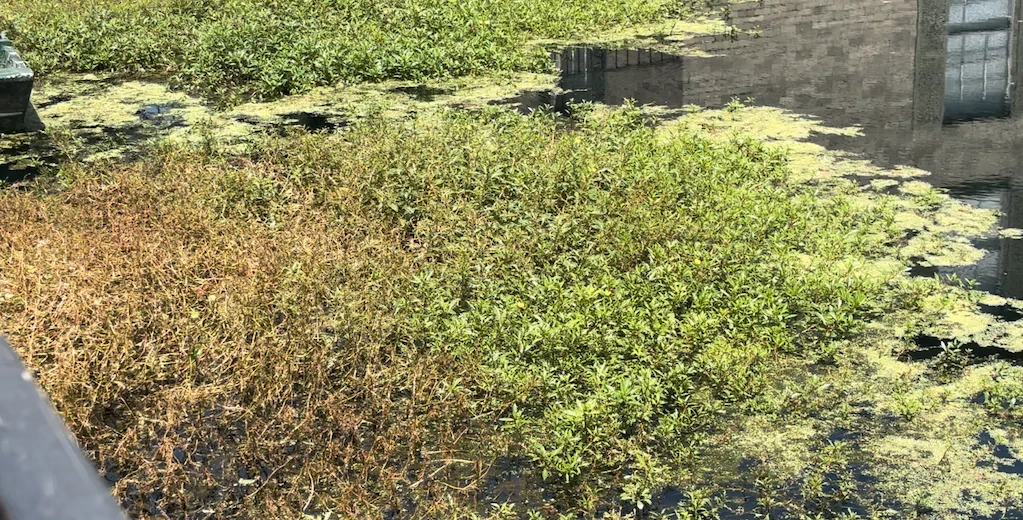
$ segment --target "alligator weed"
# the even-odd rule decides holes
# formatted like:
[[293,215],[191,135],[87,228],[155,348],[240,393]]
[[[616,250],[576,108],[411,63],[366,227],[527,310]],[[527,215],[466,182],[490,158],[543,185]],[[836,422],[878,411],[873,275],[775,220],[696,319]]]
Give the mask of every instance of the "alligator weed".
[[590,31],[651,22],[690,5],[703,5],[695,0],[653,2],[638,0],[468,0],[289,0],[275,3],[246,0],[62,0],[44,3],[34,0],[7,0],[0,16],[0,30],[8,31],[37,71],[44,74],[57,70],[80,72],[106,71],[137,75],[173,76],[183,86],[222,100],[276,97],[324,85],[393,79],[409,80],[470,75],[488,75],[505,71],[545,71],[549,66],[544,52],[526,44],[536,38],[564,38]]
[[785,153],[746,138],[709,141],[686,129],[664,137],[633,107],[605,111],[578,109],[572,126],[543,113],[525,117],[497,108],[475,113],[448,111],[401,121],[370,117],[335,135],[295,133],[262,139],[244,158],[218,152],[216,143],[162,146],[145,162],[109,165],[67,164],[59,192],[4,191],[0,200],[0,322],[133,516],[298,518],[302,515],[448,517],[488,508],[503,467],[515,466],[518,480],[541,495],[512,505],[537,517],[627,504],[641,508],[698,462],[707,437],[776,379],[779,360],[821,357],[887,306],[883,279],[850,267],[849,259],[881,256],[890,237],[890,215],[790,182]]

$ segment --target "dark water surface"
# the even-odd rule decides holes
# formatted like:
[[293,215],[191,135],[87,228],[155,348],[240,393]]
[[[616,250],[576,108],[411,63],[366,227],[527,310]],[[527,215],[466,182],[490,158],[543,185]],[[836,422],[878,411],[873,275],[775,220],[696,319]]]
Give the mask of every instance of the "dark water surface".
[[[570,93],[560,96],[538,94],[521,102],[562,106],[570,99],[615,104],[631,98],[642,104],[719,107],[734,99],[753,98],[755,105],[779,107],[815,116],[831,127],[861,126],[864,136],[813,135],[812,140],[829,148],[854,152],[884,167],[911,165],[934,173],[926,181],[977,207],[1002,210],[1001,227],[1023,227],[1023,94],[1018,87],[1023,59],[1023,41],[1016,20],[1023,18],[1023,0],[767,0],[731,6],[732,22],[744,30],[760,26],[760,36],[703,38],[688,43],[714,55],[710,57],[675,56],[647,50],[568,49],[554,56],[563,76],[560,86]],[[1023,299],[1023,240],[1000,239],[995,235],[977,243],[989,252],[979,263],[969,267],[921,269],[917,275],[955,274],[978,281],[980,289]]]

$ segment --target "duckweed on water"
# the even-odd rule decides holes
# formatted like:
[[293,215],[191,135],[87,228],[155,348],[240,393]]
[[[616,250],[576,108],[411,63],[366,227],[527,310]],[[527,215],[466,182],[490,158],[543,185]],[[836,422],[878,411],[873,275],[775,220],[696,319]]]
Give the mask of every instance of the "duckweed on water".
[[[6,137],[0,145],[2,151],[20,142],[32,141],[35,152],[50,156],[59,148],[62,155],[93,163],[107,159],[123,160],[140,156],[160,140],[199,142],[210,136],[215,137],[222,152],[245,153],[264,131],[281,132],[305,116],[322,119],[339,126],[374,114],[396,119],[407,119],[417,112],[450,106],[472,109],[513,95],[522,89],[552,87],[556,80],[548,74],[517,73],[485,78],[476,77],[456,78],[419,83],[394,81],[334,87],[320,87],[305,93],[267,102],[242,103],[227,110],[218,110],[201,99],[169,88],[165,83],[141,80],[127,81],[110,74],[51,74],[36,87],[33,98],[39,118],[46,124],[46,133]],[[420,91],[432,92],[431,96],[417,96]],[[145,112],[156,107],[154,115]]]
[[[246,158],[221,154],[214,143],[163,146],[145,163],[110,167],[101,175],[80,164],[65,167],[66,192],[48,195],[23,191],[0,194],[0,328],[8,332],[96,461],[121,477],[115,490],[138,516],[209,510],[217,517],[297,517],[312,510],[354,517],[408,511],[422,517],[476,509],[494,486],[492,468],[515,460],[529,489],[549,489],[547,501],[514,504],[539,511],[590,511],[617,501],[646,506],[664,485],[681,482],[701,458],[706,442],[728,416],[767,390],[785,360],[826,358],[840,342],[861,332],[867,320],[900,303],[886,289],[892,268],[859,269],[884,255],[892,238],[891,211],[791,183],[785,153],[746,138],[710,141],[683,129],[666,136],[632,106],[610,112],[580,109],[572,130],[543,114],[525,118],[497,108],[396,120],[371,117],[336,135],[294,135],[264,139]],[[175,447],[188,453],[187,464],[175,463]],[[242,493],[214,492],[241,486]]]

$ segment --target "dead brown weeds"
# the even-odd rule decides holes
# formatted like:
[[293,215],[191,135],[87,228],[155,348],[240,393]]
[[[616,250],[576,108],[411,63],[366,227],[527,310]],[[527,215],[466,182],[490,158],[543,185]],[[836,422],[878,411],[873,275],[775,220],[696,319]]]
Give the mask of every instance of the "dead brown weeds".
[[[388,226],[355,211],[342,215],[299,211],[300,206],[315,203],[302,194],[292,194],[290,216],[272,224],[235,211],[222,200],[224,183],[286,175],[281,166],[213,160],[180,150],[144,164],[113,168],[99,179],[93,166],[72,166],[64,174],[78,179],[59,196],[5,192],[0,198],[0,324],[109,481],[133,517],[214,518],[295,518],[328,510],[344,515],[372,518],[407,507],[400,497],[419,496],[420,509],[405,514],[428,515],[430,499],[465,495],[485,470],[489,461],[461,452],[470,416],[464,396],[445,387],[455,365],[440,354],[399,351],[388,338],[394,281],[416,261]],[[358,205],[360,172],[351,172],[348,185],[332,191],[340,205]]]

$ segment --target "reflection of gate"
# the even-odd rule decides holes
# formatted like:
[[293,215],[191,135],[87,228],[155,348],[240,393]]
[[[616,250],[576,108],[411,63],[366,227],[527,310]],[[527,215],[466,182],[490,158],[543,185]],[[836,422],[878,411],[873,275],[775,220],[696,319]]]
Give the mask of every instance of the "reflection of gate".
[[551,55],[556,67],[562,75],[561,87],[574,93],[571,97],[574,101],[588,101],[601,102],[605,100],[606,90],[606,72],[624,68],[682,61],[683,57],[652,50],[608,49],[598,48],[579,47],[565,49]]
[[947,56],[945,77],[944,122],[974,118],[1006,116],[1010,114],[1010,60],[1012,56],[1014,0],[950,0],[948,18]]
[[662,53],[658,51],[646,49],[644,50],[612,49],[577,47],[578,48],[568,48],[552,55],[556,66],[563,76],[589,73],[595,71],[604,71],[632,66],[656,64],[681,60],[681,56]]

